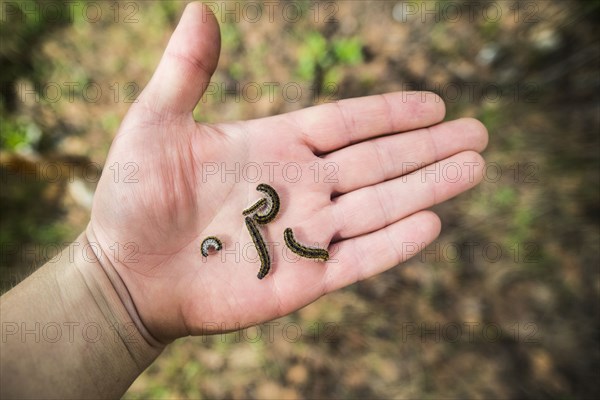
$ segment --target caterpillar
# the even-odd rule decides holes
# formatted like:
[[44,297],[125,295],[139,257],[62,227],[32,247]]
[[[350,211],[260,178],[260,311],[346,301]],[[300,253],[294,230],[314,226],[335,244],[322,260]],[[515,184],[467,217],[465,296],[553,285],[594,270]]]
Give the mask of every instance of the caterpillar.
[[201,252],[204,257],[208,257],[209,253],[209,251],[211,248],[219,252],[222,248],[222,243],[217,237],[213,236],[208,236],[210,237],[205,238],[202,243],[201,246]]
[[257,250],[260,259],[261,265],[257,277],[262,280],[269,272],[271,267],[271,262],[267,247],[253,218],[246,216],[245,219],[245,223],[254,244]]
[[279,212],[280,208],[280,198],[275,189],[270,186],[266,184],[259,184],[256,189],[256,190],[265,194],[266,196],[266,207],[263,213],[261,210],[262,206],[256,206],[260,200],[248,209],[254,209],[256,212],[253,217],[258,224],[263,225],[273,221]]
[[286,228],[284,232],[284,239],[287,246],[293,252],[301,257],[313,259],[318,259],[324,262],[329,259],[329,252],[324,249],[308,247],[303,245],[299,243],[295,240],[293,232],[291,228]]

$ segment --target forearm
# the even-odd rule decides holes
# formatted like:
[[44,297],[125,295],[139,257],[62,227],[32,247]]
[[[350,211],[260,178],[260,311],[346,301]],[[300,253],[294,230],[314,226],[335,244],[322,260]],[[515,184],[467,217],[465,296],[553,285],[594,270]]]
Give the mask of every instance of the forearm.
[[135,315],[131,315],[131,307],[125,307],[127,293],[111,281],[99,262],[85,235],[81,234],[78,239],[55,258],[0,298],[0,316],[2,324],[0,378],[1,394],[3,398],[24,397],[64,398],[107,397],[112,398],[121,396],[136,378],[160,353],[163,347],[154,343],[150,344],[148,336],[140,334],[139,324],[134,323]]

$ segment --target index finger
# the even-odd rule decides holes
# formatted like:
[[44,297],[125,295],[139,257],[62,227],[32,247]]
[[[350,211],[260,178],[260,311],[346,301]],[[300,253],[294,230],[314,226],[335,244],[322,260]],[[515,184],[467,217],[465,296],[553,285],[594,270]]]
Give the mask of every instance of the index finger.
[[445,106],[443,100],[433,92],[395,92],[364,97],[347,99],[292,112],[284,115],[298,127],[304,141],[316,154],[327,153],[367,139],[387,134],[402,132],[425,127],[433,125],[443,120],[445,115]]

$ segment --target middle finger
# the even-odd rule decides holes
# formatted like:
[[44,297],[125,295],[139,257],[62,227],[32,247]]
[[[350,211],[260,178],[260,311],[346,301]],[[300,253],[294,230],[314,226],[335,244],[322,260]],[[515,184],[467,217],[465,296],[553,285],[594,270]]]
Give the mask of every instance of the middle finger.
[[486,148],[488,137],[487,130],[479,121],[469,118],[466,118],[439,124],[431,127],[374,139],[347,147],[329,154],[323,159],[335,165],[338,172],[336,181],[333,185],[333,195],[336,196],[402,176],[428,165],[464,151],[471,150],[479,152]]

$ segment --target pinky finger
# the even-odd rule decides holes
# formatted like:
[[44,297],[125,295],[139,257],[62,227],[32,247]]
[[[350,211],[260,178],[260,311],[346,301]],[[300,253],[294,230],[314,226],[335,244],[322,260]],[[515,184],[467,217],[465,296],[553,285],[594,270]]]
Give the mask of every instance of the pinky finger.
[[383,272],[405,261],[415,255],[437,238],[441,229],[441,223],[439,217],[431,211],[421,211],[374,232],[342,241],[335,244],[332,259],[338,262],[327,262],[327,270],[324,276],[324,284],[323,293],[328,293]]

